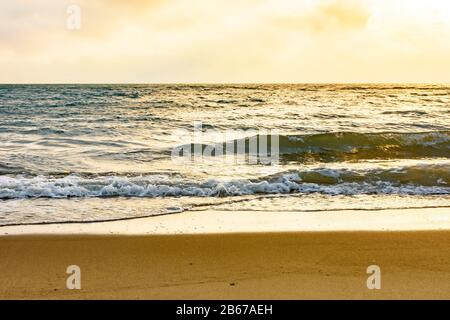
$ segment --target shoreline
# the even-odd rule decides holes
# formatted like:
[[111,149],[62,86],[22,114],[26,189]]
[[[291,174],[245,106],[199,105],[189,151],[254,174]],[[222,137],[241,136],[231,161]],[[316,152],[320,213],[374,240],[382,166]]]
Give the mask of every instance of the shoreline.
[[348,210],[330,211],[296,212],[238,211],[217,211],[213,210],[191,211],[147,217],[98,222],[64,223],[6,226],[0,227],[0,237],[16,235],[74,235],[78,234],[87,235],[108,235],[112,234],[131,235],[197,234],[248,233],[271,232],[305,232],[356,231],[415,231],[438,230],[450,230],[450,207],[433,208],[391,209],[373,211],[369,210]]

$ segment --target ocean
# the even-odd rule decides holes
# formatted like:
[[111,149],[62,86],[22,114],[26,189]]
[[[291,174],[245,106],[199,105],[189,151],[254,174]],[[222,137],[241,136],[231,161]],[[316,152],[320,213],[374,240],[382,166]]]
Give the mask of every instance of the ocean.
[[[0,85],[0,226],[10,225],[117,220],[199,210],[244,211],[304,211],[375,210],[399,208],[450,207],[450,85],[268,85],[175,85]],[[253,138],[259,146],[256,156],[262,151],[261,142],[266,143],[276,162],[250,161],[254,155],[250,147]],[[218,146],[237,145],[242,141],[244,149],[231,151],[226,159],[220,155]],[[179,148],[194,152],[185,157],[173,157]]]

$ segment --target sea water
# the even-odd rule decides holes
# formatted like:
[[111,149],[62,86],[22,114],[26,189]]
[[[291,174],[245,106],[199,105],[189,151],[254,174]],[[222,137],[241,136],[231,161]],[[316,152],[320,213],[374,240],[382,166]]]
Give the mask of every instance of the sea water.
[[[297,85],[0,85],[0,225],[117,220],[195,210],[310,211],[355,209],[368,210],[395,208],[450,207],[450,86],[435,85]],[[277,162],[271,163],[226,160],[217,156],[194,157],[188,161],[176,161],[172,152],[181,146],[206,148],[223,144],[277,137]],[[235,138],[227,138],[226,132],[237,132]],[[241,152],[247,157],[248,147]]]

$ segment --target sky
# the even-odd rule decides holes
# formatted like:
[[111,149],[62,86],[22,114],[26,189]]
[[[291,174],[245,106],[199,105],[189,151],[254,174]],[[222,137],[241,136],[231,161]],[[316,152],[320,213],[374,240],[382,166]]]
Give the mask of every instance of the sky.
[[450,83],[450,1],[446,0],[126,0],[0,0],[0,83],[358,83]]

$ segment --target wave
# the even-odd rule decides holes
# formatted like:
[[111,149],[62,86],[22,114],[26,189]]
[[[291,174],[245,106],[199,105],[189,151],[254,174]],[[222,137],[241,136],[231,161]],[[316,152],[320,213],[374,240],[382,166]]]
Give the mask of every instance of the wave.
[[260,194],[318,193],[334,195],[385,194],[404,194],[417,195],[450,194],[450,165],[419,165],[386,169],[381,168],[364,170],[337,169],[323,168],[290,171],[251,180],[238,179],[224,181],[212,179],[203,181],[191,180],[180,176],[166,175],[124,176],[89,176],[69,175],[61,178],[45,176],[26,177],[22,176],[0,176],[0,199],[37,198],[103,197],[176,197],[185,196],[208,197],[221,197]]
[[187,150],[193,153],[208,150],[208,154],[215,156],[215,150],[219,147],[224,149],[223,153],[227,153],[227,145],[234,145],[234,153],[250,153],[251,143],[267,143],[267,150],[271,150],[272,143],[276,138],[279,146],[278,150],[282,160],[291,161],[307,162],[322,161],[326,162],[375,159],[412,159],[438,157],[450,158],[450,131],[435,131],[433,132],[393,133],[389,132],[373,133],[341,132],[304,135],[261,135],[233,140],[219,144],[212,145],[195,143],[179,146],[177,150]]
[[327,161],[358,159],[388,159],[399,158],[404,159],[411,158],[434,157],[450,157],[450,131],[438,131],[434,132],[406,133],[355,133],[351,132],[329,133],[304,136],[284,136],[280,137],[280,153],[287,155],[296,155],[305,158],[311,158],[317,160],[329,160]]
[[20,174],[20,173],[25,171],[25,168],[21,167],[4,164],[0,162],[0,175],[9,174]]

